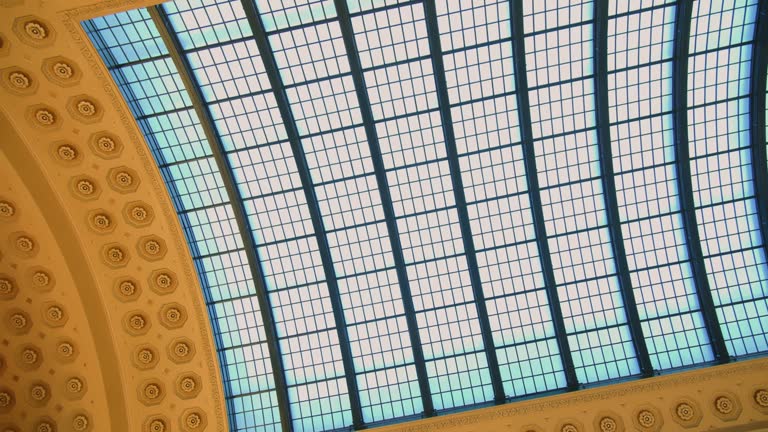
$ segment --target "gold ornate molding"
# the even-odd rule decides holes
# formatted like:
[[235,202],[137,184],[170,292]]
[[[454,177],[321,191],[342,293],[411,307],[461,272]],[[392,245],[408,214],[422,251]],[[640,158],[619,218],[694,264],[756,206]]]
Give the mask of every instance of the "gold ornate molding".
[[[78,247],[77,236],[71,226],[51,219],[66,217],[49,189],[39,187],[41,183],[31,184],[36,175],[40,175],[39,168],[18,157],[22,144],[7,133],[9,126],[4,117],[0,116],[0,129],[4,134],[4,143],[9,145],[0,152],[0,170],[3,174],[3,185],[0,189],[0,200],[10,206],[13,214],[0,222],[0,238],[4,239],[0,251],[0,274],[14,282],[16,292],[13,297],[0,300],[0,310],[4,315],[18,313],[25,319],[24,330],[6,333],[5,322],[1,324],[4,336],[0,338],[0,362],[5,363],[5,370],[0,371],[2,382],[12,384],[9,389],[15,396],[15,406],[5,412],[0,407],[0,423],[21,430],[31,429],[44,419],[61,430],[76,429],[85,425],[85,431],[94,426],[115,426],[127,420],[121,380],[108,372],[118,369],[119,359],[112,332],[99,323],[108,320],[92,272]],[[33,244],[34,254],[14,253],[6,239],[22,238],[13,234],[14,230],[24,230],[24,236]]]
[[[546,431],[564,432],[637,430],[642,431],[690,431],[709,430],[748,431],[768,427],[768,359],[757,359],[736,363],[695,370],[553,396],[486,408],[398,425],[376,428],[382,432],[418,432],[441,431],[453,432],[476,431],[506,431],[513,432]],[[724,401],[723,396],[731,399]]]
[[[3,2],[0,17],[0,94],[3,165],[7,169],[16,169],[29,190],[16,189],[6,202],[29,200],[40,207],[37,221],[29,226],[30,219],[11,216],[0,220],[0,229],[19,233],[0,249],[0,264],[9,264],[9,280],[33,279],[51,288],[31,303],[42,311],[30,310],[26,295],[13,284],[7,296],[0,296],[0,316],[8,316],[8,323],[18,323],[5,346],[0,345],[0,376],[23,382],[36,379],[51,360],[82,368],[85,357],[99,356],[86,369],[57,386],[43,382],[34,389],[38,399],[20,394],[15,384],[8,389],[10,407],[0,408],[0,425],[23,431],[57,426],[58,430],[228,430],[221,379],[206,309],[194,267],[170,199],[147,146],[127,106],[79,24],[82,20],[151,4],[157,1],[115,1],[99,2],[77,0],[65,2]],[[38,240],[48,226],[65,261],[43,275],[23,269],[10,259],[28,259],[31,265],[44,266],[43,253],[51,247]],[[51,337],[51,347],[26,351],[31,364],[9,361],[16,347],[30,345],[42,325],[67,336],[63,343]],[[90,416],[56,408],[78,406],[89,406]],[[69,275],[91,280],[90,284],[69,281]],[[56,402],[59,397],[70,398],[66,404]]]

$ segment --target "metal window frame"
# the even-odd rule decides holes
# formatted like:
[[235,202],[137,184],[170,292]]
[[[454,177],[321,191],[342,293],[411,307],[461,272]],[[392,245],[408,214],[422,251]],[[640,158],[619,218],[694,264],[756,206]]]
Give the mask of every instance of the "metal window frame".
[[346,0],[334,0],[342,35],[344,42],[350,67],[350,72],[353,79],[370,151],[387,227],[400,288],[414,359],[425,417],[431,417],[436,415],[432,398],[421,340],[401,243],[388,181],[380,147],[379,140],[369,98],[356,43],[350,15]]
[[610,126],[608,87],[608,0],[594,0],[594,17],[593,59],[595,66],[595,108],[601,176],[608,226],[620,290],[631,336],[642,377],[653,377],[654,371],[642,329],[628,264],[619,214],[613,162]]
[[766,132],[766,96],[768,76],[768,1],[760,1],[756,19],[750,77],[750,132],[751,142],[750,146],[752,161],[753,179],[760,223],[760,229],[764,252],[768,257],[768,170]]
[[[265,280],[257,254],[251,226],[248,220],[242,197],[232,173],[231,165],[225,153],[224,147],[216,128],[210,109],[206,103],[188,60],[184,54],[181,44],[162,5],[147,7],[147,9],[164,42],[184,84],[200,121],[201,126],[208,141],[227,193],[243,244],[254,284],[255,295],[259,303],[272,368],[281,426],[283,431],[292,431],[291,420],[288,400],[286,379],[281,352],[278,341],[271,304],[265,285]],[[229,399],[228,408],[233,411],[231,399]]]
[[675,30],[673,53],[672,93],[673,117],[673,126],[675,145],[677,180],[681,204],[681,212],[686,239],[686,243],[696,287],[696,292],[716,363],[728,363],[730,359],[717,316],[705,266],[700,240],[692,184],[690,164],[690,154],[688,136],[688,122],[687,89],[690,31],[694,0],[680,0],[676,5]]
[[486,304],[479,271],[467,208],[467,205],[458,157],[449,99],[438,24],[435,0],[425,0],[424,7],[426,25],[437,95],[442,128],[445,140],[446,151],[464,249],[464,254],[467,260],[469,274],[473,293],[478,313],[478,318],[494,395],[494,402],[498,404],[505,402],[507,398],[505,394]]
[[566,390],[570,391],[577,390],[580,386],[578,380],[565,326],[548,242],[540,194],[541,189],[538,180],[536,158],[533,142],[532,123],[530,111],[529,91],[527,72],[522,0],[510,0],[510,11],[512,30],[513,61],[515,85],[520,121],[522,148],[526,173],[527,188],[532,211],[535,236],[540,258],[548,303],[552,319],[557,343],[566,379]]
[[317,241],[333,311],[345,375],[352,418],[352,426],[355,430],[364,428],[360,398],[347,327],[330,249],[327,236],[305,153],[303,149],[283,81],[262,20],[253,0],[241,0],[242,7],[252,31],[279,109],[301,181],[312,223]]
[[[282,430],[293,430],[284,366],[270,301],[243,201],[210,111],[185,54],[202,48],[183,49],[162,5],[147,8],[162,37],[184,83],[218,166],[241,235],[261,310],[275,383]],[[699,235],[691,175],[688,124],[687,89],[690,31],[694,0],[679,0],[676,5],[672,84],[672,111],[677,177],[686,243],[702,314],[716,363],[726,363],[730,360],[711,292]],[[254,1],[240,0],[254,35],[242,39],[256,41],[275,96],[298,168],[319,248],[334,314],[349,395],[354,429],[365,429],[360,398],[344,313],[329,246],[311,176],[287,95],[268,37],[273,34],[311,26],[317,21],[266,33]],[[621,228],[612,158],[607,77],[608,0],[594,0],[593,39],[596,126],[602,182],[612,249],[628,324],[643,378],[654,374],[635,301]],[[350,14],[345,0],[334,0],[338,16],[320,22],[339,21],[361,112],[389,234],[407,322],[425,417],[436,415],[393,205],[376,129],[351,22],[352,17],[402,6],[388,5]],[[510,0],[511,37],[516,98],[519,110],[523,157],[536,241],[556,339],[566,379],[566,391],[584,387],[578,381],[565,327],[546,232],[536,165],[528,91],[522,0]],[[462,237],[484,348],[488,361],[495,404],[510,400],[504,391],[474,247],[452,122],[435,1],[426,0],[424,4],[429,46],[443,130]],[[768,1],[761,0],[755,26],[750,84],[750,128],[752,165],[763,250],[768,256],[768,162],[766,158],[766,77],[768,66]],[[141,63],[165,57],[161,56],[131,63]],[[561,27],[567,28],[588,23],[587,21]],[[409,0],[404,4],[416,4],[418,0]]]

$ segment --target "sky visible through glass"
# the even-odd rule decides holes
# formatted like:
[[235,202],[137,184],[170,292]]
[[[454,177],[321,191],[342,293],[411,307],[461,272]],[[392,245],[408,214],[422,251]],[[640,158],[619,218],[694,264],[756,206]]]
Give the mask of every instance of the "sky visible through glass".
[[[710,363],[720,354],[736,358],[768,351],[768,265],[761,235],[751,149],[750,122],[750,89],[757,0],[693,1],[686,61],[676,56],[680,3],[645,0],[596,2],[590,1],[427,1],[177,1],[86,21],[82,24],[127,102],[158,164],[186,235],[202,285],[216,339],[232,430],[325,431],[375,425],[600,383],[651,373]],[[687,118],[688,156],[683,159],[676,145],[680,118]],[[727,353],[716,353],[712,324],[722,335]],[[675,89],[685,88],[683,114],[675,105]],[[692,246],[688,230],[695,230],[701,248]],[[691,177],[678,176],[683,163]]]

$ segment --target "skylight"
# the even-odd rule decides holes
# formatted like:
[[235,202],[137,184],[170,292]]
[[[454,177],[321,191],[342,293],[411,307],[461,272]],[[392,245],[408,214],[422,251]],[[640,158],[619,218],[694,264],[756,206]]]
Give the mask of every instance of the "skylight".
[[177,1],[91,20],[83,25],[129,105],[163,175],[187,237],[214,327],[232,431],[271,430],[322,431],[363,427],[442,414],[455,410],[724,361],[768,351],[768,265],[761,216],[767,197],[757,193],[756,170],[765,169],[765,128],[751,111],[766,109],[755,102],[753,69],[765,76],[765,65],[752,65],[758,0],[678,2],[650,1],[402,1]]

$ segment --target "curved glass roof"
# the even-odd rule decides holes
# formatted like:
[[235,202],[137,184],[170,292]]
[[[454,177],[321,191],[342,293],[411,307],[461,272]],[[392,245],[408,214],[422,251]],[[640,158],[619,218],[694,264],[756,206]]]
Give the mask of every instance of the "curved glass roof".
[[466,408],[732,360],[768,351],[768,164],[765,139],[768,2],[740,1],[384,1],[178,1],[83,22],[143,132],[173,198],[202,284],[217,342],[232,430],[329,430],[357,428],[435,415]]

